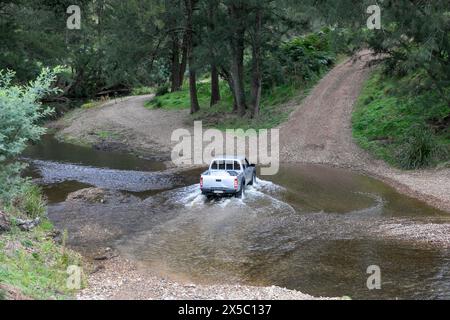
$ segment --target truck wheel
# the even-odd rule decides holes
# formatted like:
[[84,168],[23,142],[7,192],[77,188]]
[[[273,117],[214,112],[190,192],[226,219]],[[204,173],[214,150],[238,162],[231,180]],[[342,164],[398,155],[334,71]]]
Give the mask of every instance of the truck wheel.
[[242,186],[240,191],[236,193],[236,197],[238,198],[242,198],[242,197],[245,193],[245,185],[246,187],[245,179],[242,183]]
[[251,182],[250,181],[249,185],[252,186],[256,183],[256,174],[253,174],[253,176]]

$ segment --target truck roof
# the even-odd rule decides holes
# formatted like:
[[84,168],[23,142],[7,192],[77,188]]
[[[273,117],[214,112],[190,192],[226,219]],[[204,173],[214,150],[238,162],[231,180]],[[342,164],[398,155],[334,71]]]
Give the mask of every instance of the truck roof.
[[212,160],[212,162],[217,161],[225,160],[226,161],[240,161],[244,162],[246,158],[244,157],[246,156],[224,156],[220,157],[217,157]]

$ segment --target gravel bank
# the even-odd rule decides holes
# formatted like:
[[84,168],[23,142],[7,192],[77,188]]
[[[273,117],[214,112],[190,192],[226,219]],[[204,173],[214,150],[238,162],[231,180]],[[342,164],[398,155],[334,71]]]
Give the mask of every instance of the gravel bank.
[[116,257],[96,266],[97,271],[88,277],[89,287],[80,292],[77,298],[81,300],[197,300],[327,300],[331,298],[317,298],[300,292],[273,286],[271,287],[260,287],[244,286],[235,284],[231,285],[213,285],[209,286],[186,283],[175,282],[162,277],[150,274],[148,270],[144,271],[135,263],[127,260],[121,257]]

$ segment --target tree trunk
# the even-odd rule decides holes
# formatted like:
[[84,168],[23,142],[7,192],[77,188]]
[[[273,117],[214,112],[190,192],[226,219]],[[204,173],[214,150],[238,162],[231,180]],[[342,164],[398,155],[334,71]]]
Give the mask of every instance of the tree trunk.
[[220,76],[227,81],[231,94],[232,92],[233,102],[233,112],[237,112],[237,103],[233,80],[233,79],[230,73],[225,67],[221,66],[219,69]]
[[257,117],[259,116],[261,96],[262,79],[261,66],[261,44],[262,18],[262,14],[261,9],[257,9],[256,15],[255,32],[252,43],[252,71],[251,94],[251,98],[252,116]]
[[181,85],[182,83],[180,77],[180,72],[179,51],[179,45],[178,36],[174,33],[172,36],[172,40],[171,61],[171,92],[180,91],[181,89]]
[[188,40],[187,38],[188,36],[186,31],[183,37],[182,50],[181,55],[182,53],[181,60],[180,68],[179,73],[180,73],[179,77],[180,81],[180,86],[182,86],[184,81],[184,77],[186,72],[187,67],[188,55]]
[[236,98],[237,111],[240,116],[244,116],[247,108],[246,102],[244,80],[244,55],[245,43],[244,36],[246,29],[244,23],[244,9],[241,4],[239,7],[233,4],[229,6],[229,11],[234,27],[233,34],[231,38],[231,51],[232,53],[231,70],[233,81],[234,90]]
[[213,106],[217,104],[221,99],[220,93],[219,78],[219,74],[216,65],[212,64],[211,67],[211,100],[210,105]]
[[[211,60],[210,65],[211,63],[211,98],[210,105],[211,107],[217,104],[221,100],[220,89],[219,76],[219,72],[216,64],[217,60],[216,54],[214,48],[214,44],[209,43],[209,55]],[[216,26],[217,20],[216,12],[218,11],[218,7],[219,3],[217,0],[208,0],[208,30],[210,34],[214,34]]]
[[190,113],[193,114],[199,111],[200,109],[197,93],[196,78],[196,71],[192,68],[190,68],[189,73],[189,83],[190,93],[191,109]]
[[247,108],[246,103],[245,91],[244,82],[244,64],[243,60],[244,56],[244,49],[241,45],[240,39],[238,39],[235,44],[235,47],[233,48],[232,67],[232,76],[233,80],[234,90],[236,97],[237,111],[239,115],[244,116]]
[[185,0],[186,12],[186,34],[187,54],[189,66],[189,82],[190,94],[191,110],[191,114],[198,112],[200,109],[197,93],[196,78],[196,72],[194,62],[193,51],[194,47],[193,28],[193,13],[196,1],[197,0]]

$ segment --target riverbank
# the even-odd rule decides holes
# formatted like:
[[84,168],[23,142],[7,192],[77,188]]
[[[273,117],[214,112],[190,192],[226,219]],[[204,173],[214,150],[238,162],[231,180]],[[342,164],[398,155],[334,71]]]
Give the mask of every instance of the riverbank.
[[141,268],[138,264],[122,257],[116,257],[96,266],[98,271],[91,274],[88,278],[89,286],[78,294],[77,298],[81,300],[178,300],[330,300],[330,298],[314,297],[294,290],[290,290],[274,286],[270,287],[260,287],[237,285],[201,285],[190,283],[176,282],[164,277],[162,277],[149,273],[148,269]]

